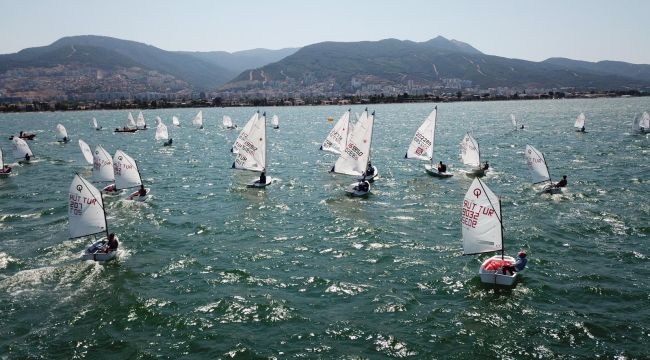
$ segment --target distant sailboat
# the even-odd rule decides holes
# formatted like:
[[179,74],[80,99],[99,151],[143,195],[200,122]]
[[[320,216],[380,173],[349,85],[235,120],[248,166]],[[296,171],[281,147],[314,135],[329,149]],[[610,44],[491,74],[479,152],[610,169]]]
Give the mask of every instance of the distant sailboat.
[[178,127],[182,126],[180,124],[179,118],[176,116],[172,116],[172,122],[174,126]]
[[273,115],[271,122],[274,129],[279,129],[279,117],[277,115]]
[[157,120],[158,124],[156,128],[155,136],[155,140],[168,140],[163,143],[164,146],[171,146],[173,141],[169,136],[168,130],[167,126],[163,123],[161,118],[157,116]]
[[127,117],[127,121],[124,127],[115,129],[114,132],[130,132],[128,133],[136,132],[138,129],[135,121],[131,112],[129,112]]
[[[118,190],[137,187],[143,185],[136,161],[121,150],[117,150],[113,158],[113,163],[115,179],[115,188]],[[151,189],[145,189],[145,194],[140,194],[138,190],[130,194],[126,199],[129,200],[136,200],[143,201],[149,193]]]
[[637,119],[633,122],[633,130],[638,133],[643,134],[650,132],[650,114],[647,113],[649,112],[643,112],[643,114]]
[[143,113],[140,111],[137,118],[136,122],[136,126],[138,130],[146,130],[147,128],[147,127]]
[[92,118],[93,124],[93,126],[95,130],[101,130],[103,129],[102,126],[99,125],[95,117]]
[[92,176],[93,182],[104,183],[111,183],[102,189],[103,192],[109,194],[114,194],[118,192],[115,188],[114,182],[115,180],[113,162],[111,155],[100,145],[97,145],[93,154],[93,174]]
[[510,114],[510,117],[515,130],[520,129],[524,129],[524,125],[522,123],[519,127],[516,118],[514,114]]
[[239,149],[237,156],[231,168],[261,172],[260,177],[248,183],[247,187],[261,188],[271,184],[273,180],[270,176],[266,176],[267,168],[267,162],[266,153],[267,149],[266,128],[266,118],[265,113],[260,116],[252,118],[253,122],[249,127],[248,132],[245,136],[246,140]]
[[232,120],[230,116],[226,115],[223,115],[222,120],[222,121],[224,128],[229,129],[233,129],[237,127],[238,126],[234,125]]
[[348,137],[350,132],[350,117],[351,111],[350,109],[343,113],[343,114],[334,126],[322,144],[319,150],[327,151],[335,154],[340,155],[345,146]]
[[453,174],[446,171],[446,165],[444,171],[439,171],[437,166],[434,166],[433,159],[433,152],[435,140],[435,132],[437,116],[437,105],[417,130],[409,146],[405,155],[405,159],[415,159],[427,161],[430,163],[425,165],[425,171],[429,174],[435,177],[446,178],[453,176]]
[[61,124],[57,124],[57,128],[58,136],[57,141],[61,143],[67,143],[69,140],[66,128]]
[[561,189],[554,186],[554,184],[551,179],[547,164],[545,160],[544,155],[531,145],[526,145],[525,154],[528,166],[531,172],[532,180],[533,184],[540,184],[544,183],[543,192],[552,194],[560,193]]
[[481,166],[479,145],[472,135],[466,133],[463,139],[460,144],[461,156],[463,164],[471,166],[471,168],[469,171],[465,171],[466,175],[470,177],[481,177],[485,175],[485,168]]
[[580,113],[576,119],[574,126],[576,132],[586,132],[585,129],[585,124],[586,118],[584,114],[585,113]]
[[34,156],[28,144],[22,139],[18,137],[13,137],[12,141],[14,158],[19,159],[19,163],[30,163],[33,156]]
[[12,168],[8,165],[4,163],[4,158],[3,153],[1,147],[0,150],[0,178],[8,178],[12,171]]
[[203,115],[201,110],[200,110],[192,121],[193,125],[197,126],[199,129],[203,129]]

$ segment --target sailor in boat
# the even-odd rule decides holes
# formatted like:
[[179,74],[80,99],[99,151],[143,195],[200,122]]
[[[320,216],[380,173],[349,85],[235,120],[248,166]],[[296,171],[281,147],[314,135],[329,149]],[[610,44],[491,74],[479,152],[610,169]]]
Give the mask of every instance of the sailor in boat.
[[554,187],[559,188],[566,187],[568,182],[567,181],[567,176],[565,175],[563,175],[563,179],[559,181],[559,182],[554,185]]
[[522,124],[520,128],[520,129],[524,129],[524,125]]
[[260,175],[260,177],[258,181],[261,184],[266,184],[266,178],[265,171],[262,171]]
[[583,125],[580,130],[580,132],[585,132],[585,128]]
[[367,171],[366,169],[365,175],[371,177],[374,175],[374,168],[371,163],[370,160],[367,165]]
[[358,191],[367,192],[369,191],[369,182],[365,180],[365,175],[354,188],[354,190]]
[[26,153],[24,159],[25,157],[25,161],[28,162],[29,162],[31,158],[29,154],[30,153]]
[[141,184],[140,189],[138,191],[138,195],[141,196],[141,197],[146,195],[146,190],[143,184]]
[[173,142],[173,139],[172,138],[168,138],[170,139],[162,145],[167,146],[171,146]]
[[67,143],[69,139],[68,140],[67,136],[64,136],[62,140],[64,142],[62,143]]
[[447,166],[441,161],[440,161],[437,168],[439,173],[443,173],[447,171]]
[[489,169],[489,165],[487,161],[485,161],[484,166],[483,164],[482,170],[487,171]]
[[0,169],[0,173],[4,174],[8,174],[11,173],[12,169],[12,167],[11,167],[7,164],[5,164],[3,169]]
[[527,253],[523,250],[518,253],[517,259],[514,265],[505,265],[502,267],[502,271],[505,276],[508,271],[510,275],[514,275],[515,272],[519,272],[523,270],[526,266],[527,262]]
[[115,233],[110,233],[108,237],[108,241],[104,249],[104,252],[108,253],[113,251],[117,251],[117,250],[119,246],[119,241]]

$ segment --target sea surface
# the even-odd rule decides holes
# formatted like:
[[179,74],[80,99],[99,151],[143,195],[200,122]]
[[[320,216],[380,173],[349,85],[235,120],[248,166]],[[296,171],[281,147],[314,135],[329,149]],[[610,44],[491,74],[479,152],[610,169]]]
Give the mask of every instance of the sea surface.
[[[0,146],[13,163],[9,136],[22,130],[38,134],[35,140],[28,142],[37,160],[29,165],[14,165],[14,176],[0,180],[0,359],[507,359],[650,359],[650,160],[650,138],[630,132],[634,116],[650,109],[650,98],[404,104],[370,106],[376,113],[371,159],[381,172],[367,199],[348,198],[343,191],[355,178],[328,172],[337,156],[317,150],[335,123],[348,107],[203,108],[205,129],[192,128],[191,120],[199,109],[145,110],[149,130],[130,134],[111,131],[126,124],[128,111],[98,111],[0,114]],[[105,197],[109,230],[117,233],[121,241],[119,260],[106,263],[79,260],[80,253],[93,238],[68,239],[68,188],[76,172],[91,180],[91,167],[84,162],[77,140],[105,147],[112,155],[119,148],[137,160],[145,185],[153,190],[151,200],[141,203]],[[473,132],[491,169],[483,180],[502,200],[506,255],[515,255],[521,248],[529,253],[529,264],[513,288],[498,288],[480,283],[477,273],[481,260],[493,254],[462,256],[461,201],[472,180],[463,175],[458,144],[467,130]],[[239,131],[222,129],[221,116],[229,114],[240,129],[256,110],[280,116],[280,130],[267,129],[269,164],[267,174],[277,180],[263,191],[244,187],[259,174],[230,168],[234,158],[229,150]],[[436,104],[439,112],[434,161],[444,160],[457,175],[448,180],[427,176],[420,161],[403,159],[413,134]],[[544,152],[553,180],[567,174],[569,185],[561,195],[544,195],[531,183],[523,152],[527,143]],[[173,148],[154,140],[155,116],[160,116],[172,131]],[[572,123],[581,111],[587,116],[586,133],[575,133]],[[67,128],[71,143],[57,143],[55,127],[59,122]],[[526,128],[514,131],[509,117],[512,112]],[[90,125],[94,116],[106,130],[96,132]],[[181,119],[180,129],[170,125],[173,114]],[[353,117],[365,107],[352,106]]]

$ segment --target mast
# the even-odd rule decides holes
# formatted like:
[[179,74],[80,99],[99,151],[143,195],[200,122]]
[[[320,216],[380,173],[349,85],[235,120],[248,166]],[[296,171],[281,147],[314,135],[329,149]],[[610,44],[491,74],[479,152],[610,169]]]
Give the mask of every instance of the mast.
[[430,164],[433,170],[433,160],[434,152],[435,136],[435,132],[437,124],[437,104],[434,108],[435,112],[436,110],[436,115],[434,120],[434,124],[432,134],[431,153]]

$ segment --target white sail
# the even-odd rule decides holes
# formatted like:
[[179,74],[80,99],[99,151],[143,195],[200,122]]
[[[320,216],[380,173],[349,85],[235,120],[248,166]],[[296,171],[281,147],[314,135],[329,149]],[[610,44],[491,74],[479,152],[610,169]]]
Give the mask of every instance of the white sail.
[[80,139],[78,140],[81,151],[87,163],[91,165],[93,164],[93,155],[92,151],[89,146],[86,142]]
[[255,112],[253,115],[245,125],[235,141],[235,142],[231,150],[233,153],[237,154],[247,139],[249,135],[251,128],[256,121],[259,117],[259,112]]
[[331,171],[338,173],[350,175],[362,176],[366,170],[370,154],[374,119],[374,115],[368,115],[367,109],[361,115],[351,134],[343,151],[340,155]]
[[435,136],[435,131],[437,112],[437,107],[433,110],[417,130],[406,152],[405,158],[432,161]]
[[59,139],[67,138],[68,136],[66,128],[61,124],[57,124],[57,128],[56,126],[59,135]]
[[169,138],[167,126],[166,126],[161,120],[157,126],[155,136],[155,140],[165,140]]
[[515,128],[517,128],[517,123],[516,118],[514,114],[510,114],[510,116],[512,123]]
[[76,174],[69,188],[69,230],[70,238],[75,238],[100,233],[106,231],[107,227],[102,198],[99,190],[81,176]]
[[545,161],[544,155],[531,145],[527,145],[525,150],[525,154],[528,166],[531,172],[532,178],[532,183],[539,183],[549,181],[551,180],[547,165]]
[[463,202],[461,221],[462,225],[463,251],[465,255],[499,251],[503,249],[501,214],[501,207],[499,198],[478,178],[475,178],[465,196]]
[[348,135],[350,131],[350,118],[351,110],[347,110],[340,118],[334,126],[330,132],[321,146],[320,149],[326,151],[334,153],[340,155],[342,150],[345,146]]
[[254,118],[247,135],[245,136],[246,140],[242,142],[232,168],[256,171],[266,171],[266,117],[264,113],[263,115]]
[[193,125],[197,126],[200,128],[204,127],[203,126],[203,118],[202,111],[200,110],[192,121]]
[[273,127],[275,128],[279,128],[279,117],[277,115],[273,115],[271,122]]
[[113,182],[115,179],[114,175],[113,162],[111,155],[99,144],[95,149],[93,156],[93,181],[98,182]]
[[93,125],[95,129],[99,129],[100,128],[97,121],[95,117],[93,117],[92,122],[93,120]]
[[136,123],[133,117],[131,112],[128,113],[126,128],[127,127],[133,128],[136,127]]
[[1,147],[0,149],[0,169],[4,169],[4,158],[3,153]]
[[117,150],[113,159],[113,164],[115,179],[115,186],[117,190],[139,186],[142,184],[140,175],[135,160],[121,150]]
[[140,111],[137,118],[136,122],[136,126],[140,129],[142,129],[146,127],[145,119],[143,113]]
[[574,126],[576,128],[580,129],[585,126],[585,122],[586,118],[584,114],[585,113],[580,113],[576,119]]
[[222,121],[225,128],[231,128],[233,127],[233,123],[231,117],[227,115],[223,115]]
[[18,159],[18,158],[22,159],[26,157],[25,156],[27,153],[30,157],[34,155],[33,154],[28,144],[22,139],[17,136],[14,136],[12,140],[14,157]]
[[649,112],[644,112],[641,117],[638,124],[639,129],[642,128],[646,131],[650,130],[650,114],[647,113]]
[[174,116],[173,115],[172,120],[173,125],[178,126],[176,127],[180,126],[180,122],[178,118],[179,117]]
[[477,167],[480,165],[480,154],[478,142],[467,132],[460,144],[461,156],[462,162],[466,165]]

